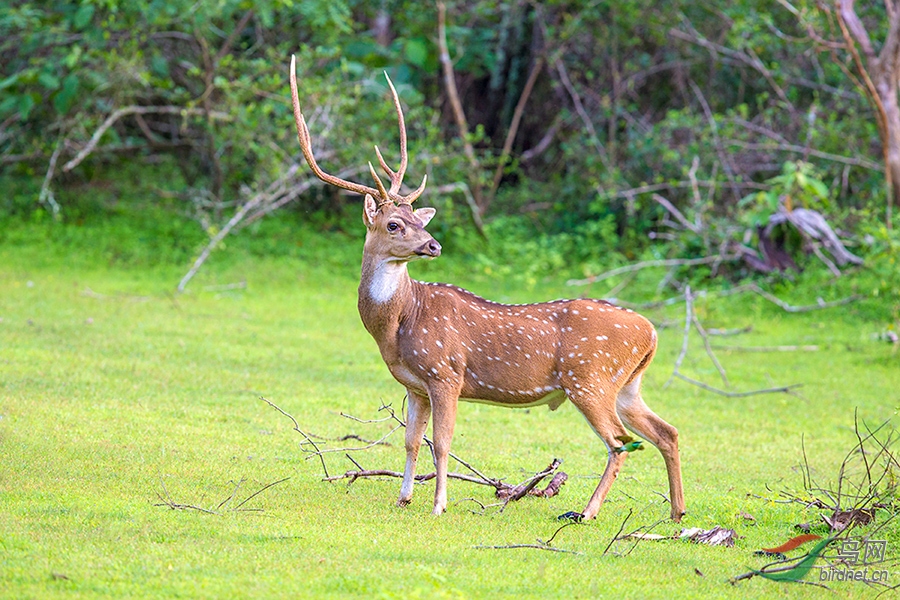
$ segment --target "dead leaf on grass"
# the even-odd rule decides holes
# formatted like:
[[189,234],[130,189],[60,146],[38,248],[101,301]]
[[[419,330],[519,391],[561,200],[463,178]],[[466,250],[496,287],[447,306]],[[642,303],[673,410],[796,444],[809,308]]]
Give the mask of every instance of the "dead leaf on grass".
[[683,529],[678,537],[681,539],[687,539],[693,542],[711,545],[722,545],[728,547],[733,547],[737,536],[736,531],[732,529],[727,529],[716,526],[711,529],[707,530],[699,528],[693,528]]
[[872,521],[874,517],[874,511],[863,509],[854,509],[847,511],[835,511],[831,517],[823,515],[822,519],[828,524],[832,531],[837,532],[842,531],[852,524],[866,525]]

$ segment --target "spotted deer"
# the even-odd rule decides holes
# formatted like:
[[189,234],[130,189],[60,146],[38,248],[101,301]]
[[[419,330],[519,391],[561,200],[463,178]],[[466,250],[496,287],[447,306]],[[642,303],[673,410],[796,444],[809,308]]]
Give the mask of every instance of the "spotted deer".
[[563,517],[586,520],[596,516],[629,451],[640,446],[629,437],[628,429],[658,447],[667,467],[672,519],[679,522],[684,512],[677,430],[648,409],[641,396],[641,380],[657,348],[657,335],[651,323],[642,316],[600,300],[584,299],[517,305],[494,303],[453,285],[421,282],[411,279],[406,266],[413,260],[438,258],[442,246],[424,229],[436,213],[434,208],[413,209],[411,205],[424,191],[427,178],[409,195],[399,194],[408,162],[405,123],[397,92],[388,78],[399,123],[400,137],[400,164],[397,171],[390,169],[376,145],[376,157],[391,183],[387,190],[370,162],[375,188],[347,181],[323,172],[313,156],[310,132],[300,108],[294,62],[292,58],[290,77],[293,111],[302,153],[315,175],[327,183],[365,196],[363,216],[366,232],[357,305],[364,326],[376,341],[383,359],[394,378],[407,389],[408,403],[405,440],[406,463],[397,505],[406,506],[412,499],[417,457],[430,415],[432,420],[436,479],[433,515],[446,511],[448,459],[459,400],[520,408],[547,405],[554,411],[568,398],[607,447],[608,459],[601,480],[582,513],[568,512]]

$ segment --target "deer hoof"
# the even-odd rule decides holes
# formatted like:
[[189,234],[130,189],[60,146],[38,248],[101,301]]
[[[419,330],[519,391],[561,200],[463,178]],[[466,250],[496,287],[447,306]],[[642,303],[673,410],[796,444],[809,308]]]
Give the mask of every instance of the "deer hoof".
[[584,515],[581,513],[573,511],[569,511],[557,517],[557,521],[563,521],[567,520],[579,523],[583,521]]
[[395,504],[399,507],[404,507],[408,506],[411,502],[412,501],[408,499],[404,499],[400,498]]

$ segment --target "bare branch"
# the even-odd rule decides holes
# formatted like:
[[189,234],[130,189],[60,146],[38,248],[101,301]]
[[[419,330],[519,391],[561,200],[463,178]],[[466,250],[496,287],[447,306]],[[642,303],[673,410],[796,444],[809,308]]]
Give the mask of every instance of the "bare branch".
[[561,81],[571,97],[577,113],[588,131],[593,145],[606,169],[611,172],[613,169],[605,148],[601,144],[590,117],[584,107],[580,97],[573,85],[563,62],[560,58],[557,58],[554,65],[559,75]]
[[793,111],[793,106],[783,89],[778,85],[771,73],[757,56],[735,50],[715,43],[709,40],[696,31],[690,23],[686,23],[692,31],[686,32],[673,28],[668,31],[670,36],[701,46],[714,55],[721,54],[727,56],[747,65],[759,72],[767,81],[782,101]]
[[688,349],[690,329],[693,320],[692,303],[693,298],[691,294],[690,286],[686,286],[684,295],[686,307],[685,310],[686,313],[685,318],[683,338],[681,350],[676,360],[672,374],[663,386],[664,388],[668,387],[674,377],[678,376],[680,367],[686,355]]
[[473,546],[473,548],[480,549],[517,549],[526,548],[544,550],[554,552],[575,554],[576,555],[583,555],[583,553],[554,547],[545,545],[535,544],[512,544],[510,545],[494,545],[490,546],[486,545],[479,545]]
[[686,382],[711,392],[724,396],[733,398],[772,393],[786,393],[793,394],[793,390],[804,384],[793,384],[789,385],[744,392],[730,392],[718,389],[688,377],[680,373],[676,373],[674,376]]
[[734,146],[749,150],[791,152],[801,154],[805,153],[811,156],[831,161],[860,167],[880,172],[884,170],[883,166],[865,158],[859,157],[858,158],[848,157],[820,151],[802,146],[785,143],[779,143],[775,145],[763,143],[755,143],[738,140],[729,139],[724,141],[727,145]]
[[317,444],[313,441],[309,435],[299,428],[299,425],[295,418],[273,403],[264,397],[260,397],[260,399],[279,412],[290,419],[294,425],[293,429],[299,433],[305,440],[305,443],[311,445],[314,449],[320,460],[323,471],[326,478],[329,476],[326,464],[323,456]]
[[667,259],[644,261],[621,267],[593,276],[579,280],[568,280],[567,285],[575,286],[580,285],[585,285],[623,274],[647,268],[682,266],[694,266],[719,262],[739,260],[741,258],[736,255],[717,255],[693,259]]
[[284,478],[267,484],[260,489],[249,496],[241,502],[234,507],[235,511],[239,509],[250,500],[270,488],[281,483],[290,479],[290,477],[286,477]]
[[[606,192],[597,188],[597,192],[601,199],[605,199],[628,198],[637,195],[665,190],[669,190],[693,187],[695,184],[688,180],[685,181],[650,184],[613,192]],[[751,182],[736,182],[737,187],[741,189],[750,189],[769,190],[772,186]],[[702,181],[698,180],[696,186],[714,190],[718,184],[715,180]]]
[[481,211],[470,187],[464,182],[460,181],[455,183],[447,184],[433,189],[432,193],[444,193],[461,192],[470,210],[470,213],[477,230],[482,237],[488,239],[484,230],[484,224],[481,215]]
[[522,153],[519,159],[523,162],[529,162],[544,152],[549,147],[560,127],[561,117],[557,114],[550,126],[536,145]]
[[[122,117],[134,114],[175,114],[183,117],[206,114],[205,109],[187,108],[176,106],[128,106],[116,110],[101,124],[81,151],[63,166],[63,172],[69,172],[81,163],[95,148],[106,131]],[[230,120],[230,116],[224,113],[214,111],[209,113],[209,119]]]
[[513,116],[495,172],[491,187],[485,203],[490,204],[495,196],[504,172],[521,120],[526,104],[536,82],[538,76],[544,65],[544,61],[543,57],[538,57],[530,72],[518,102],[515,108]]
[[475,153],[474,148],[470,140],[469,128],[459,96],[452,63],[449,53],[446,37],[446,5],[442,2],[438,2],[438,30],[439,56],[443,71],[445,84],[463,145],[464,151],[468,159],[470,166],[469,178],[471,186],[471,191],[480,212],[486,210],[481,193],[480,175],[481,167]]
[[60,136],[49,162],[48,168],[40,191],[38,200],[41,204],[45,203],[49,205],[54,216],[59,215],[60,207],[55,199],[50,186],[55,170],[57,161],[63,146],[63,140]]
[[860,45],[867,57],[871,58],[875,56],[875,52],[870,39],[868,33],[856,13],[854,7],[854,0],[841,0],[837,2],[838,14],[843,20],[846,26],[849,31]]
[[709,341],[707,332],[700,322],[696,315],[693,315],[692,320],[695,327],[704,342],[705,349],[707,354],[719,373],[725,387],[729,387],[729,384],[725,370],[715,355]]
[[609,550],[612,546],[614,542],[618,539],[625,527],[628,521],[632,517],[633,511],[630,507],[628,513],[625,517],[621,523],[619,528],[615,535],[613,535],[608,544],[601,555],[605,555]]
[[838,300],[828,302],[818,299],[818,303],[813,305],[793,306],[781,300],[772,294],[761,289],[758,285],[751,283],[745,288],[751,290],[769,301],[777,305],[787,312],[796,313],[822,309],[845,305],[864,298],[864,296],[858,295],[851,296]]
[[820,349],[818,345],[783,345],[781,346],[716,346],[715,348],[719,350],[732,351],[755,352],[814,352]]
[[740,195],[739,190],[736,184],[736,180],[733,167],[723,146],[722,141],[718,133],[718,128],[715,118],[709,105],[705,97],[697,84],[691,79],[689,83],[695,95],[700,102],[710,127],[719,158],[730,184],[735,200],[740,200]]
[[662,196],[656,193],[652,193],[652,198],[672,214],[673,217],[686,228],[696,234],[700,235],[700,229],[696,224],[692,223],[668,200]]
[[531,493],[539,482],[550,474],[554,473],[561,464],[560,459],[554,459],[547,468],[531,477],[522,484],[508,489],[497,489],[497,496],[504,499],[508,502],[516,501]]

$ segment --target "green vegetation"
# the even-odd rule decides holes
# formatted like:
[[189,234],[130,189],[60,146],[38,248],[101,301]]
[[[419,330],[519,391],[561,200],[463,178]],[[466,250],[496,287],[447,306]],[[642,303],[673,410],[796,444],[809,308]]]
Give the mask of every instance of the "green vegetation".
[[[239,207],[257,199],[248,221],[283,203],[311,222],[346,205],[334,190],[323,190],[299,161],[287,94],[288,57],[297,54],[301,99],[324,167],[365,181],[374,143],[396,162],[396,128],[382,72],[390,74],[404,102],[410,137],[410,181],[429,175],[429,201],[441,209],[440,236],[466,245],[474,217],[485,220],[490,238],[536,240],[539,248],[563,248],[568,260],[592,266],[639,257],[655,240],[680,239],[653,249],[658,255],[690,257],[741,241],[762,215],[761,204],[776,212],[793,185],[785,179],[791,169],[818,184],[802,191],[857,247],[872,235],[878,244],[898,244],[888,230],[884,143],[887,131],[829,3],[729,2],[716,7],[682,2],[452,2],[447,8],[446,34],[456,86],[470,134],[461,135],[439,55],[437,7],[416,2],[340,0],[224,0],[216,3],[70,0],[50,7],[19,0],[0,6],[0,168],[10,177],[38,182],[34,195],[0,196],[0,212],[29,216],[37,207],[67,222],[78,221],[84,199],[70,193],[112,168],[129,165],[135,178],[148,178],[135,165],[166,176],[152,180],[159,203],[175,201],[209,238],[217,235]],[[856,7],[860,22],[876,46],[900,20],[878,2]],[[660,194],[690,219],[703,217],[703,240],[685,240],[653,193]],[[740,202],[759,191],[766,202]],[[291,202],[305,184],[302,206]],[[745,266],[728,276],[745,277]]]
[[[198,597],[239,596],[510,597],[820,597],[817,588],[755,579],[732,587],[727,579],[769,561],[751,554],[795,535],[795,523],[818,522],[818,510],[757,500],[783,487],[800,489],[801,440],[812,466],[823,480],[833,480],[845,452],[854,445],[853,412],[873,425],[894,416],[900,403],[897,347],[874,338],[886,326],[880,300],[864,300],[842,308],[790,315],[760,298],[697,299],[695,308],[706,327],[753,327],[752,332],[726,340],[730,346],[818,345],[818,352],[718,352],[736,391],[802,382],[799,394],[724,398],[678,381],[664,387],[681,344],[682,306],[646,313],[656,321],[674,324],[660,330],[661,348],[644,386],[648,403],[680,429],[688,512],[684,526],[734,528],[741,536],[733,549],[677,541],[641,542],[627,557],[628,542],[602,554],[630,510],[629,529],[665,518],[669,510],[656,493],[667,489],[662,459],[654,449],[632,455],[596,522],[563,529],[552,544],[582,555],[527,549],[478,549],[473,546],[536,542],[554,534],[557,514],[583,507],[604,461],[602,446],[571,406],[517,411],[472,404],[462,405],[453,450],[488,474],[519,480],[559,456],[571,478],[557,498],[520,500],[501,513],[472,514],[468,497],[491,503],[488,488],[451,480],[451,512],[437,519],[429,514],[432,488],[426,483],[406,510],[393,506],[398,480],[323,484],[319,464],[303,455],[291,422],[258,399],[262,395],[293,415],[305,430],[330,438],[355,433],[371,440],[389,431],[386,423],[363,425],[340,417],[341,412],[374,419],[382,401],[399,408],[403,392],[389,375],[355,311],[355,291],[361,236],[355,223],[345,225],[350,234],[271,220],[208,265],[186,295],[171,295],[191,249],[151,257],[181,235],[159,219],[144,223],[148,240],[126,239],[127,218],[77,225],[37,223],[5,228],[0,251],[0,443],[0,597]],[[478,272],[451,254],[413,269],[418,278],[452,280],[495,300],[518,302],[573,294],[561,281],[543,278],[533,287],[521,278]],[[841,296],[847,290],[817,281],[775,291],[796,305]],[[391,445],[355,455],[365,467],[400,469],[403,459],[402,440],[396,433]],[[712,384],[717,376],[695,338],[681,371]],[[218,515],[158,506],[163,499],[218,511]],[[340,452],[326,456],[332,473],[353,468]],[[834,583],[830,586],[855,597],[865,592],[859,583]],[[232,511],[253,492],[288,476],[242,506],[259,512]],[[900,546],[898,528],[887,530],[889,555]],[[246,288],[214,291],[210,286],[246,281]],[[654,531],[671,534],[679,528],[666,522]],[[635,289],[653,289],[650,276]],[[861,274],[852,285],[869,285]]]

